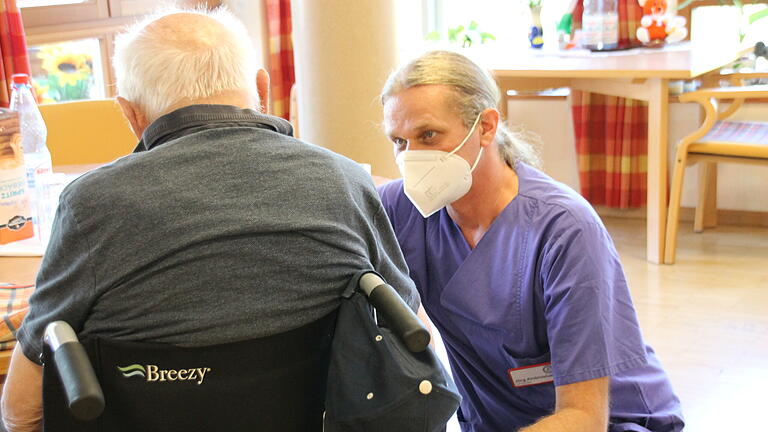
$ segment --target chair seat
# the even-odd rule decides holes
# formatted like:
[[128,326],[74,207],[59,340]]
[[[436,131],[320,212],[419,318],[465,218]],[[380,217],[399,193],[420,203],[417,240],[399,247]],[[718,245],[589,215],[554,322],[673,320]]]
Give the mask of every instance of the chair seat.
[[752,122],[741,122],[723,121],[717,123],[705,137],[689,146],[688,152],[695,154],[706,154],[754,158],[768,158],[768,123]]

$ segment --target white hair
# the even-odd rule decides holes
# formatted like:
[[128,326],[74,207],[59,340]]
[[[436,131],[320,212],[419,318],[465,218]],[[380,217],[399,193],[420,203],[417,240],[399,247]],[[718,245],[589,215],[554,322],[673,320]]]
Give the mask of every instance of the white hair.
[[[497,108],[501,100],[501,95],[496,83],[489,73],[461,54],[449,51],[430,51],[418,57],[391,74],[384,85],[381,95],[381,103],[385,104],[388,99],[398,93],[409,88],[421,85],[446,85],[452,89],[453,96],[451,100],[452,107],[459,115],[467,128],[471,126],[479,114],[486,108]],[[500,154],[507,164],[513,168],[518,160],[534,166],[540,166],[540,160],[534,145],[539,140],[534,134],[520,130],[511,131],[501,120],[498,125],[495,139]]]
[[[182,101],[206,98],[228,91],[247,90],[254,102],[254,106],[259,106],[255,83],[257,68],[255,51],[245,26],[223,7],[211,11],[200,9],[187,10],[174,8],[166,9],[143,20],[116,37],[113,63],[116,75],[116,83],[119,95],[137,105],[151,122],[166,113],[169,108]],[[212,19],[211,25],[204,28],[184,29],[180,32],[156,31],[150,25],[162,17],[180,13],[201,15]],[[198,38],[193,32],[201,33]]]

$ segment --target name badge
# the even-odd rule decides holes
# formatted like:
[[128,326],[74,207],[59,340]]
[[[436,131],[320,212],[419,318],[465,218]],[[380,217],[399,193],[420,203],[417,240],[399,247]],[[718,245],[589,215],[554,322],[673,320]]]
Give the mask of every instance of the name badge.
[[554,381],[552,371],[551,363],[543,363],[540,364],[522,367],[508,370],[508,374],[514,387],[519,388],[546,383],[550,383]]

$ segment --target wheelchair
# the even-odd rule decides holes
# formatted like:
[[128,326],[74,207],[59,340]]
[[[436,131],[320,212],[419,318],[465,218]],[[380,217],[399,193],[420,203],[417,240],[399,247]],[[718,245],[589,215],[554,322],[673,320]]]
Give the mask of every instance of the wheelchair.
[[373,271],[362,271],[353,277],[342,298],[341,307],[322,318],[295,330],[258,339],[193,348],[92,338],[79,342],[71,326],[62,321],[50,323],[45,330],[43,360],[43,428],[44,432],[75,431],[113,432],[132,431],[330,431],[441,431],[461,401],[453,383],[429,347],[430,335],[396,291]]

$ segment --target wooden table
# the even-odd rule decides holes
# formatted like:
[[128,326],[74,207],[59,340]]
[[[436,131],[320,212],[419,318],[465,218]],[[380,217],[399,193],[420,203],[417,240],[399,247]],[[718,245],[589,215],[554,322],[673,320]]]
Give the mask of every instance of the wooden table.
[[[721,49],[710,47],[696,47],[687,44],[657,51],[648,50],[577,56],[567,56],[539,54],[529,51],[519,55],[495,55],[482,63],[493,67],[492,72],[504,95],[510,90],[524,91],[560,87],[648,101],[647,246],[647,260],[654,263],[663,262],[666,228],[667,203],[668,99],[668,81],[673,80],[686,80],[696,78],[722,67],[735,59],[748,49],[743,48]],[[505,118],[507,106],[504,102],[501,107]]]

